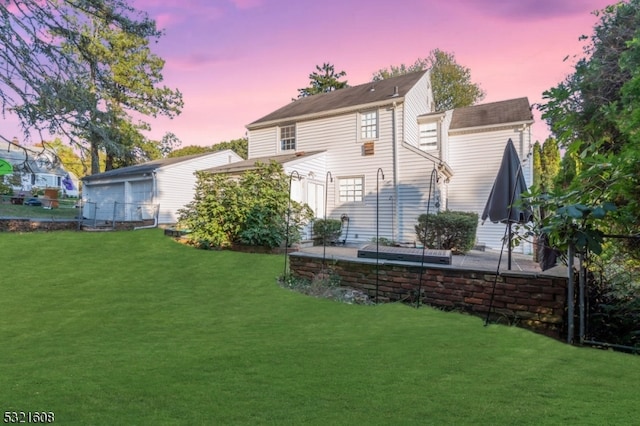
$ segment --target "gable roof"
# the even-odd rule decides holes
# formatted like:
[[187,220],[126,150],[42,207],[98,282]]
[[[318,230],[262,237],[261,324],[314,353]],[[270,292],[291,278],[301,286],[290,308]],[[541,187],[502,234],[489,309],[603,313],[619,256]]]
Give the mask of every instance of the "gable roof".
[[83,177],[81,180],[86,182],[101,179],[148,173],[152,172],[160,168],[188,161],[197,158],[220,153],[232,150],[223,150],[190,155],[186,156],[167,158],[159,159],[136,165],[111,170],[101,173]]
[[503,125],[509,123],[533,123],[533,117],[528,99],[525,97],[514,99],[454,109],[450,127],[450,130],[455,130],[496,125]]
[[203,170],[203,172],[207,172],[216,174],[219,173],[231,173],[231,174],[244,172],[245,171],[257,169],[256,163],[258,162],[267,164],[271,161],[274,161],[280,164],[285,164],[299,159],[311,157],[311,156],[325,152],[321,150],[322,151],[298,152],[274,156],[259,157],[233,163]]
[[310,117],[337,110],[350,109],[368,104],[383,103],[391,103],[403,98],[428,71],[421,71],[381,80],[341,89],[331,92],[318,94],[298,99],[255,121],[246,126],[249,129],[258,128],[273,123]]

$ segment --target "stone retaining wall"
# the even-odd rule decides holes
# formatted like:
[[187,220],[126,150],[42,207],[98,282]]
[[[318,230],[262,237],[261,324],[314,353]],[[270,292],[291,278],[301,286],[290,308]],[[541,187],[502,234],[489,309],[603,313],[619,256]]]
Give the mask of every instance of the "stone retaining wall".
[[56,221],[48,220],[26,219],[0,219],[0,232],[21,232],[44,231],[73,230],[78,230],[78,221]]
[[[501,271],[497,278],[493,305],[494,319],[500,319],[559,339],[566,335],[564,324],[566,297],[567,279],[559,277],[533,273],[509,271]],[[435,265],[425,264],[422,277],[422,303],[447,309],[460,310],[485,317],[489,309],[491,295],[496,277],[495,272],[481,271],[457,268],[449,265]],[[378,288],[379,300],[392,301],[416,301],[421,267],[405,264],[386,261],[378,266]],[[327,260],[327,270],[340,276],[342,285],[358,288],[368,293],[370,297],[375,297],[376,289],[376,262],[364,259],[352,260],[343,259],[336,260]],[[290,268],[294,276],[312,279],[322,272],[322,258],[298,252],[290,254]]]

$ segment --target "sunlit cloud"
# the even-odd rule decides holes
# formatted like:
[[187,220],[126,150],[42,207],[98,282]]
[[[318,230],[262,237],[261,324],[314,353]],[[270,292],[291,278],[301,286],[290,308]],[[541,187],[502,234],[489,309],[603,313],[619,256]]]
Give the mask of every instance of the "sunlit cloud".
[[585,6],[591,4],[593,10],[597,10],[596,1],[588,0],[520,0],[516,1],[510,0],[450,0],[450,4],[463,5],[471,9],[474,9],[482,15],[508,19],[514,19],[520,21],[526,21],[544,19],[550,19],[584,14]]
[[194,52],[186,56],[178,56],[170,58],[167,58],[167,67],[173,69],[185,71],[191,71],[209,67],[210,66],[230,61],[229,59],[204,52]]
[[263,0],[231,0],[231,1],[236,8],[242,10],[246,10],[255,8],[260,6],[263,4]]

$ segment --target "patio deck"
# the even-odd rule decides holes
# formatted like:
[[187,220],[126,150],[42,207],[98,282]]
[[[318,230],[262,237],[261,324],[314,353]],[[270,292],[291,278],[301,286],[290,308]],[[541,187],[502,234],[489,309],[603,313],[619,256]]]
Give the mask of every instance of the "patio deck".
[[[500,251],[488,249],[484,251],[472,250],[463,255],[452,255],[450,265],[425,262],[425,266],[443,268],[486,271],[497,271],[499,259],[500,261],[500,273],[522,273],[555,277],[567,277],[567,272],[566,266],[560,264],[543,272],[538,263],[533,260],[533,256],[519,253],[512,253],[512,267],[510,272],[508,268],[508,255],[505,250],[500,259]],[[324,251],[327,260],[340,260],[359,261],[365,263],[376,263],[376,257],[370,258],[358,257],[358,251],[372,245],[370,242],[358,245],[336,246],[318,246],[303,248],[297,252],[303,254],[322,257]],[[405,252],[407,248],[397,247],[379,246],[380,255],[377,261],[381,264],[395,263],[407,265],[420,265],[420,261],[405,261],[383,258],[383,252],[393,252],[393,248]],[[414,249],[419,253],[422,249]]]

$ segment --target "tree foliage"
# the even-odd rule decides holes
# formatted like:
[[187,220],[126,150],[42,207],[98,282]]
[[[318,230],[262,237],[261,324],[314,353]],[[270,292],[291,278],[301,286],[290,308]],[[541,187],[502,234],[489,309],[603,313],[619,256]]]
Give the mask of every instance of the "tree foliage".
[[64,135],[75,148],[88,151],[92,160],[92,173],[99,171],[99,152],[106,153],[106,167],[113,167],[116,162],[128,164],[138,146],[149,142],[140,132],[149,128],[148,123],[132,120],[132,112],[139,116],[174,115],[180,112],[182,105],[181,93],[161,85],[164,61],[152,53],[149,47],[151,41],[157,40],[162,34],[148,16],[134,9],[125,0],[42,0],[22,0],[0,3],[0,42],[5,47],[0,53],[0,97],[3,113],[16,114],[26,135],[45,132]]
[[538,189],[545,194],[553,190],[557,177],[560,171],[561,160],[557,142],[554,138],[548,138],[542,146],[538,141],[533,145],[533,187]]
[[470,69],[458,64],[453,53],[446,52],[439,49],[433,49],[426,58],[419,58],[411,65],[402,64],[379,70],[373,76],[374,81],[414,72],[431,69],[431,81],[436,111],[443,111],[472,105],[482,100],[485,94],[478,84],[472,83]]
[[564,164],[571,167],[570,173],[561,172],[562,192],[557,192],[546,199],[538,197],[533,199],[553,213],[543,225],[559,248],[571,243],[581,250],[600,252],[603,233],[635,234],[639,232],[637,217],[640,209],[640,125],[640,62],[640,0],[631,0],[612,5],[597,13],[599,20],[584,50],[584,56],[578,60],[573,73],[562,82],[544,93],[545,103],[541,107],[542,114],[561,145],[566,151]]
[[42,142],[34,146],[39,147],[43,147],[49,152],[53,152],[60,161],[65,170],[72,172],[77,177],[80,179],[89,174],[90,168],[88,159],[82,157],[68,145],[64,144],[61,139],[58,138],[49,142]]
[[240,138],[238,139],[234,139],[230,141],[225,141],[214,144],[210,146],[204,146],[190,145],[171,151],[168,155],[168,157],[179,157],[189,155],[220,151],[228,149],[233,151],[246,160],[248,156],[248,142],[247,138]]
[[201,248],[225,247],[238,242],[245,244],[272,247],[280,246],[285,240],[287,228],[287,218],[290,222],[288,241],[294,242],[300,239],[300,228],[312,218],[313,214],[308,206],[291,201],[291,211],[289,211],[289,178],[284,172],[280,164],[273,162],[268,164],[258,163],[256,169],[245,172],[239,179],[227,175],[198,172],[196,188],[194,200],[179,212],[179,225],[191,231],[192,240]]
[[346,76],[346,72],[342,71],[336,72],[333,64],[327,63],[323,63],[322,66],[316,66],[316,70],[309,75],[310,85],[304,88],[298,89],[299,94],[297,98],[301,98],[321,93],[326,93],[348,87],[347,81],[340,81],[340,78]]

